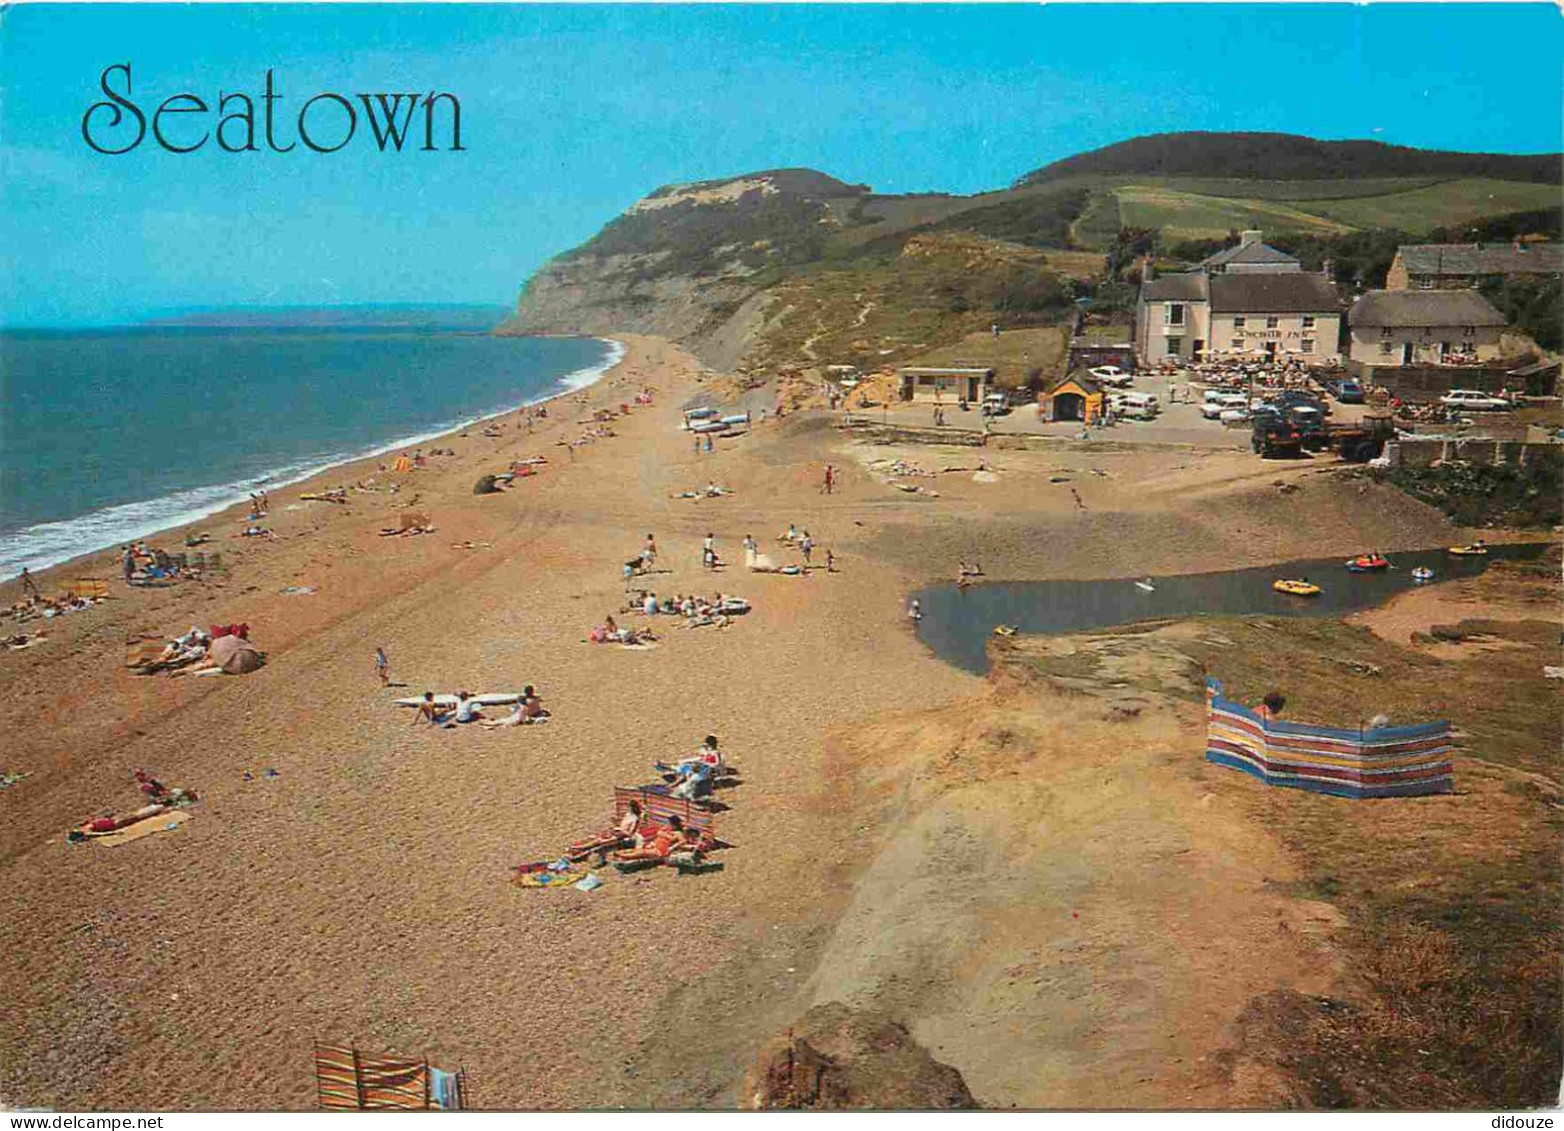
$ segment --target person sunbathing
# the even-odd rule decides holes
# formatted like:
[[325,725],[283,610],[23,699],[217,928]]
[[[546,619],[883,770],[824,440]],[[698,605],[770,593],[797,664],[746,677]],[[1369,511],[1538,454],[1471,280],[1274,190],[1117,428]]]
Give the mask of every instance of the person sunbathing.
[[626,811],[614,826],[598,833],[594,836],[571,845],[567,854],[571,860],[581,860],[595,852],[627,847],[632,848],[639,847],[639,831],[643,816],[640,801],[630,800]]
[[613,860],[624,862],[663,860],[681,849],[689,850],[699,844],[699,838],[692,838],[685,829],[681,817],[670,814],[667,819],[668,823],[657,830],[651,840],[630,849],[623,849],[613,853]]

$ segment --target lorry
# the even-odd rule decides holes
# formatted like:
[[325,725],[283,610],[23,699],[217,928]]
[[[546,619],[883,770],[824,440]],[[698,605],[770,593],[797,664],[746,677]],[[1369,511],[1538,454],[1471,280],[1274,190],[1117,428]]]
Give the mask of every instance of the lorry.
[[1396,432],[1389,415],[1370,414],[1353,423],[1327,423],[1310,413],[1310,419],[1299,419],[1301,414],[1266,406],[1255,411],[1252,421],[1252,450],[1264,458],[1298,457],[1304,450],[1331,450],[1348,462],[1366,462],[1381,455],[1386,443],[1395,439]]

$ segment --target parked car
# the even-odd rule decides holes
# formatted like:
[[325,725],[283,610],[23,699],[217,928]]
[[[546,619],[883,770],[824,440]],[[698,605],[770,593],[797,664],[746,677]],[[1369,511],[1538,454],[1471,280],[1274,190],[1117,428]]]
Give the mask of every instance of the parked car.
[[982,414],[986,416],[999,416],[1007,414],[1011,411],[1008,394],[1003,391],[991,391],[985,395],[982,405]]
[[1319,413],[1321,417],[1330,415],[1330,409],[1327,403],[1314,393],[1302,390],[1291,389],[1283,391],[1271,399],[1270,403],[1274,404],[1284,410],[1296,406],[1308,407]]
[[1249,410],[1249,398],[1243,394],[1208,391],[1201,407],[1201,416],[1211,420],[1221,419],[1224,413],[1232,411],[1241,411],[1246,418]]
[[1154,394],[1140,392],[1112,393],[1109,397],[1109,402],[1115,412],[1126,419],[1137,420],[1152,420],[1160,413],[1160,401]]
[[1349,379],[1344,379],[1331,383],[1330,392],[1338,402],[1345,404],[1361,404],[1365,402],[1365,391],[1359,382]]
[[1132,384],[1133,376],[1116,365],[1101,365],[1088,370],[1089,375],[1100,384],[1118,388],[1127,388]]
[[1453,389],[1438,400],[1447,408],[1475,411],[1507,411],[1512,409],[1513,405],[1508,399],[1473,390]]

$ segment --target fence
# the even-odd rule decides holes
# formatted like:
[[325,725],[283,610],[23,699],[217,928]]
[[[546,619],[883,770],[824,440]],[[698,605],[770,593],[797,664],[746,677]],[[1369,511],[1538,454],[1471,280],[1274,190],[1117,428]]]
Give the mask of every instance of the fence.
[[1245,772],[1268,784],[1351,798],[1369,798],[1424,795],[1453,792],[1453,732],[1448,720],[1396,727],[1347,729],[1263,719],[1258,713],[1222,696],[1222,684],[1216,679],[1207,679],[1208,729],[1206,760]]

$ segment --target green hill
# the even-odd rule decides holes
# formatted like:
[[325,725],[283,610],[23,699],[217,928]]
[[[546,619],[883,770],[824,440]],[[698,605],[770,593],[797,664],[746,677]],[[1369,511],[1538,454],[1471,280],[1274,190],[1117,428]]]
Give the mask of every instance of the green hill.
[[1529,155],[1466,153],[1417,149],[1367,140],[1328,141],[1280,133],[1238,132],[1233,133],[1183,132],[1138,137],[1055,162],[1018,178],[1017,187],[1077,176],[1146,176],[1223,177],[1250,180],[1318,180],[1429,176],[1442,178],[1481,177],[1557,185],[1564,181],[1564,154]]

